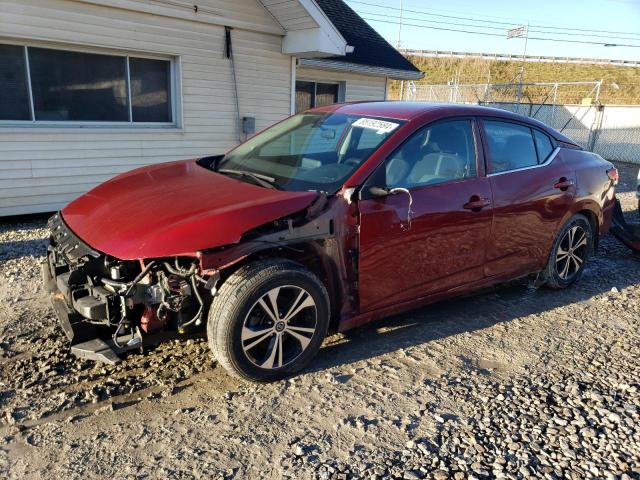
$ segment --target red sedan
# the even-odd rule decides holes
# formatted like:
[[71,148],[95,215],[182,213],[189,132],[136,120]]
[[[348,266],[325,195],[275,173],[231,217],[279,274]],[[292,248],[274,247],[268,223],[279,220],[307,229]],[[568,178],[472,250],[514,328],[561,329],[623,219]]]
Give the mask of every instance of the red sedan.
[[59,318],[76,354],[116,362],[118,353],[167,338],[206,331],[211,348],[220,363],[236,376],[259,381],[279,379],[303,368],[312,359],[329,331],[342,331],[385,316],[518,277],[533,275],[551,288],[565,288],[579,279],[600,237],[610,229],[617,172],[613,165],[538,121],[503,111],[473,106],[378,102],[330,106],[295,115],[269,128],[224,155],[143,167],[111,179],[68,205],[51,219],[51,243],[43,270]]

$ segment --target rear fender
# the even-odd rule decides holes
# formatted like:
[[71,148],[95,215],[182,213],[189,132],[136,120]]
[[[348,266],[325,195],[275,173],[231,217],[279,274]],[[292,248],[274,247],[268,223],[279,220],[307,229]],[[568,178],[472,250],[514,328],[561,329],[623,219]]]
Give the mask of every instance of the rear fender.
[[594,229],[594,243],[594,252],[599,242],[599,238],[606,232],[603,232],[604,221],[605,217],[599,204],[591,199],[583,199],[574,203],[569,211],[567,211],[563,218],[558,224],[554,233],[553,239],[555,239],[561,229],[570,218],[577,214],[582,214],[588,218]]

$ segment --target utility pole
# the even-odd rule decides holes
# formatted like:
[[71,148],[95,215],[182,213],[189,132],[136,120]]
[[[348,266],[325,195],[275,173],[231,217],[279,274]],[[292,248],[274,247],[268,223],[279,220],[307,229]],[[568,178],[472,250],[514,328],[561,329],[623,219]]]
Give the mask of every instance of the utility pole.
[[527,25],[522,25],[515,28],[509,29],[507,32],[507,39],[514,38],[523,38],[525,39],[521,65],[518,76],[518,89],[517,94],[518,112],[519,109],[523,92],[524,75],[529,29],[529,23],[525,24]]
[[398,51],[401,47],[401,33],[402,29],[403,13],[403,0],[400,0],[400,9],[398,26],[397,45],[397,46]]
[[[400,9],[398,25],[397,44],[396,48],[400,51],[401,45],[401,33],[402,29],[403,11],[403,0],[400,0]],[[401,81],[400,90],[400,101],[404,100],[403,95],[404,97],[404,80]]]
[[520,89],[522,89],[522,85],[524,81],[524,75],[526,58],[528,41],[529,29],[529,24],[528,22],[525,28],[525,40],[523,53],[521,66],[520,71]]

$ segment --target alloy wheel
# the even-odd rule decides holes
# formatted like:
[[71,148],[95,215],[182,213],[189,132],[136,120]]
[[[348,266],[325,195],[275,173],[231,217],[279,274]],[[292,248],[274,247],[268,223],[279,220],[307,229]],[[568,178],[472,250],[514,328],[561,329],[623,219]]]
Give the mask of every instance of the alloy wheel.
[[559,277],[563,280],[568,280],[575,276],[580,270],[587,256],[588,241],[586,232],[581,226],[575,225],[566,231],[559,244],[556,254],[556,270]]
[[295,286],[288,285],[274,288],[265,293],[251,308],[246,316],[242,327],[241,338],[242,348],[247,358],[256,366],[266,369],[275,369],[283,367],[291,363],[307,349],[314,335],[317,325],[317,311],[316,304],[313,298],[305,289]]

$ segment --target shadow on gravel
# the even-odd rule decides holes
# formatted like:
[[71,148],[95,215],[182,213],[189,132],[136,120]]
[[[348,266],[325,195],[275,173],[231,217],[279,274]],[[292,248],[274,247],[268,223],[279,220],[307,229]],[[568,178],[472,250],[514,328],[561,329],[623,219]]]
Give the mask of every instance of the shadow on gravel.
[[518,318],[544,312],[588,300],[601,293],[609,292],[614,285],[619,291],[628,286],[640,283],[640,259],[617,245],[612,237],[608,235],[598,256],[593,258],[582,279],[574,287],[564,290],[551,290],[543,287],[536,289],[527,281],[515,282],[471,295],[441,302],[406,313],[383,319],[345,333],[346,340],[322,348],[316,361],[311,366],[310,371],[320,371],[364,360],[405,348],[460,334],[484,329],[500,323],[506,323]]
[[[552,310],[587,300],[599,294],[607,292],[614,286],[621,290],[628,286],[640,283],[640,257],[635,257],[610,236],[604,239],[599,255],[592,259],[582,280],[575,287],[562,291],[532,288],[529,283],[523,281],[476,294],[439,303],[406,313],[386,318],[369,325],[347,332],[346,340],[322,348],[317,358],[312,364],[311,371],[319,371],[364,360],[412,346],[424,344],[455,335],[482,330],[498,324],[507,323],[515,319]],[[188,360],[193,364],[193,358],[187,349],[181,356],[174,356],[171,345],[150,348],[149,355],[132,352],[125,358],[131,371],[137,366],[142,365],[159,355],[165,355],[167,362],[172,361],[171,368],[166,368],[165,360],[154,369],[160,373],[174,369]],[[0,261],[43,254],[45,250],[46,240],[33,240],[0,241]],[[4,219],[0,224],[0,234],[13,229],[26,231],[44,227],[44,220],[25,225],[25,217],[19,219]],[[626,189],[636,189],[630,174],[637,172],[637,166],[625,166]],[[111,373],[94,373],[91,381],[104,381]],[[340,375],[335,379],[342,384],[351,381],[352,375]],[[209,354],[203,350],[199,353],[202,366],[208,362]],[[183,389],[190,388],[192,384],[183,384],[172,388],[172,395]],[[180,381],[190,377],[194,371],[180,372]],[[9,397],[5,394],[0,396],[0,403],[6,403]],[[132,387],[128,384],[122,386],[123,391]],[[167,380],[158,374],[159,380]]]
[[[31,256],[40,256],[45,254],[47,245],[47,239],[15,239],[17,240],[4,241],[0,242],[0,262],[12,259],[16,259]],[[4,234],[15,232],[21,232],[23,233],[41,229],[45,227],[49,213],[38,214],[4,217],[0,217],[0,238],[4,238]]]
[[48,218],[52,216],[54,212],[45,212],[41,213],[19,215],[0,217],[0,231],[19,228],[25,230],[37,229],[45,226],[47,222]]
[[0,261],[31,256],[40,256],[45,254],[47,247],[47,240],[34,239],[32,240],[20,240],[5,242],[0,242]]
[[[322,348],[316,361],[311,366],[311,371],[319,371],[356,362],[408,347],[427,343],[450,336],[481,330],[500,323],[507,323],[517,318],[540,313],[588,300],[597,295],[610,291],[614,286],[619,290],[640,283],[640,255],[635,255],[611,235],[607,235],[602,241],[597,255],[591,259],[580,282],[571,288],[558,291],[542,288],[534,289],[528,281],[514,282],[470,295],[441,302],[402,314],[386,318],[345,333],[347,340]],[[636,191],[636,178],[639,166],[626,163],[614,162],[620,173],[621,181],[617,189],[619,193]],[[632,219],[636,219],[634,210],[624,213]]]

